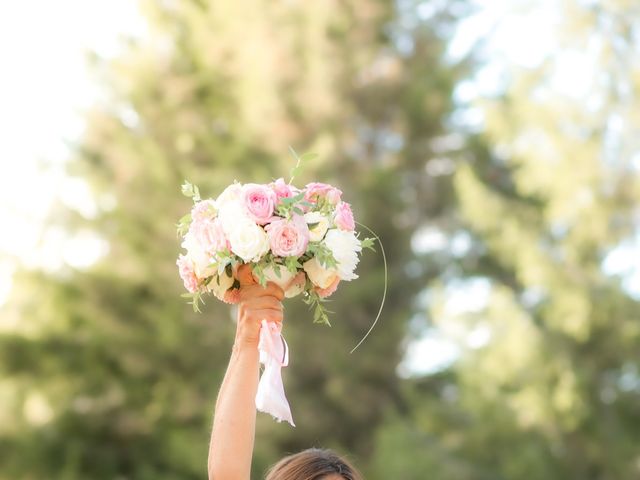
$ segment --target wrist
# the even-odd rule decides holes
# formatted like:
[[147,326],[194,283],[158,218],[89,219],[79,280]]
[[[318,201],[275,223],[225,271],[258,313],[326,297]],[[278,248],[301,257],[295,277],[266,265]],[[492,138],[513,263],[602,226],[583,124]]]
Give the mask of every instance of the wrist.
[[240,346],[257,349],[259,343],[261,326],[257,323],[248,321],[239,316],[237,325],[234,343]]
[[253,353],[258,352],[259,337],[253,338],[254,337],[236,336],[233,346],[233,351],[236,353],[242,353],[249,352]]

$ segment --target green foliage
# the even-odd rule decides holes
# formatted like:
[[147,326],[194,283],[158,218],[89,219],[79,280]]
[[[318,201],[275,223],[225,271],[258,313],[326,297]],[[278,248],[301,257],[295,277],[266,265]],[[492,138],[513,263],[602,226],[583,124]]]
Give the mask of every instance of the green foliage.
[[[148,2],[145,7],[156,37],[136,44],[121,59],[97,66],[112,90],[110,101],[89,112],[87,134],[68,168],[91,184],[97,199],[112,195],[116,207],[102,209],[96,219],[81,219],[69,212],[59,215],[68,230],[91,227],[110,242],[110,255],[88,271],[24,272],[17,277],[11,303],[2,311],[0,410],[0,478],[86,479],[203,479],[213,404],[234,335],[227,305],[192,297],[197,316],[184,306],[174,263],[179,247],[171,227],[188,206],[175,190],[183,178],[195,178],[205,191],[218,191],[235,178],[262,182],[288,171],[289,162],[279,161],[288,144],[307,144],[321,155],[298,155],[290,180],[323,180],[344,187],[357,215],[375,228],[390,252],[391,290],[382,322],[355,356],[345,354],[367,329],[380,300],[383,267],[378,256],[364,256],[358,270],[360,280],[345,285],[332,297],[333,329],[312,328],[307,320],[328,324],[324,301],[312,293],[306,300],[311,313],[296,299],[287,305],[286,331],[293,357],[285,381],[298,426],[294,431],[260,415],[256,445],[255,478],[284,453],[320,444],[351,453],[372,479],[636,479],[640,425],[637,350],[640,333],[637,300],[601,268],[604,255],[634,232],[633,214],[638,204],[636,173],[627,166],[626,141],[615,140],[620,158],[606,158],[617,124],[637,125],[636,82],[627,65],[636,57],[629,41],[636,15],[620,1],[590,9],[581,2],[565,2],[564,46],[602,44],[595,106],[582,98],[571,100],[551,92],[553,61],[532,72],[512,71],[514,80],[502,97],[482,102],[487,132],[461,147],[445,147],[453,86],[463,72],[443,59],[443,35],[462,4],[457,2],[430,22],[420,22],[414,9],[430,3],[360,1],[350,3],[304,2],[284,7],[277,2]],[[493,285],[486,309],[453,315],[434,300],[428,318],[440,329],[488,327],[492,340],[482,348],[466,348],[450,371],[413,380],[402,380],[395,373],[405,335],[412,336],[415,294],[429,284],[432,298],[439,291],[433,277],[442,281],[482,275]],[[410,248],[413,231],[426,225],[454,235],[463,227],[472,235],[468,253],[415,254]],[[430,174],[426,168],[443,159],[452,161],[454,174]],[[336,260],[320,247],[314,252],[325,266]],[[395,5],[410,9],[408,19],[393,18]],[[187,182],[183,192],[197,202],[198,188]],[[400,38],[409,39],[412,49],[400,51],[393,45]],[[139,119],[136,125],[124,123],[124,112],[131,110]],[[224,269],[238,260],[229,255],[219,263]],[[189,217],[183,217],[177,227],[184,233]]]
[[308,152],[299,157],[294,149],[290,145],[289,149],[296,162],[295,166],[291,169],[290,174],[290,179],[288,183],[291,185],[296,177],[300,175],[302,172],[306,162],[311,161],[317,158],[319,154],[315,153]]
[[192,220],[191,213],[189,213],[180,218],[176,226],[177,228],[177,233],[179,237],[184,237],[187,233],[191,224]]
[[328,326],[332,326],[328,318],[328,313],[334,313],[329,311],[324,307],[323,303],[329,301],[320,297],[317,292],[311,290],[305,293],[305,297],[304,302],[309,305],[309,309],[313,311],[313,323],[317,323],[324,324]]
[[[623,31],[638,19],[637,11],[620,2],[594,8],[572,1],[559,5],[561,22],[555,25],[556,50],[537,69],[509,69],[510,83],[501,95],[476,102],[486,121],[481,135],[470,137],[454,177],[460,215],[471,235],[470,248],[456,265],[459,286],[468,277],[482,278],[491,286],[485,306],[469,307],[459,295],[455,306],[448,293],[456,283],[432,285],[428,314],[436,327],[460,348],[460,358],[445,372],[408,382],[405,398],[408,405],[389,416],[388,423],[378,430],[376,457],[372,472],[383,477],[424,478],[425,472],[437,479],[632,479],[638,477],[637,446],[640,441],[640,368],[637,351],[640,334],[639,296],[604,267],[607,254],[637,235],[638,174],[628,169],[637,117],[628,113],[638,109],[637,59],[619,64],[610,57],[612,51],[628,58],[637,48],[637,42],[610,32]],[[577,96],[557,90],[558,76],[577,50],[584,51],[603,80],[589,84],[589,94]],[[469,346],[469,333],[480,329],[489,333],[486,345]],[[624,85],[636,92],[625,100],[610,91],[611,85]],[[597,109],[586,98],[599,98]]]
[[324,243],[318,242],[310,242],[308,245],[307,250],[312,256],[316,258],[321,265],[325,268],[329,269],[333,269],[337,268],[337,262],[332,252]]
[[302,215],[304,214],[302,207],[307,206],[312,206],[312,204],[304,200],[304,192],[301,192],[291,197],[281,198],[276,211],[278,215],[290,220],[293,214]]
[[200,309],[200,303],[204,304],[204,297],[203,299],[204,294],[200,291],[192,293],[189,292],[181,294],[181,297],[190,299],[188,304],[192,305],[194,313],[202,313]]
[[[287,269],[290,273],[295,273],[300,269],[302,269],[302,264],[297,257],[286,257],[285,260],[285,265]],[[279,268],[276,268],[276,274],[280,276]]]
[[182,193],[186,196],[193,199],[195,203],[196,202],[200,201],[200,193],[198,187],[185,180],[181,188]]
[[361,241],[361,245],[363,249],[368,249],[374,252],[376,251],[374,247],[373,247],[375,240],[374,238],[366,238]]
[[262,287],[266,287],[267,283],[266,277],[264,273],[264,269],[266,268],[268,260],[262,259],[261,261],[254,264],[252,268],[252,271],[258,282]]

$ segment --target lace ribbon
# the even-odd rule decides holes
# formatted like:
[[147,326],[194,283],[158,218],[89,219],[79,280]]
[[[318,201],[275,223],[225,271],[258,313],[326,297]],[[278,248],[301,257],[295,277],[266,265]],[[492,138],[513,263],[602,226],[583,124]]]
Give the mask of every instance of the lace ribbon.
[[259,345],[260,361],[265,367],[258,386],[255,402],[258,410],[271,415],[280,422],[286,421],[294,426],[289,404],[285,394],[280,370],[288,365],[289,357],[288,346],[281,333],[281,325],[262,319]]

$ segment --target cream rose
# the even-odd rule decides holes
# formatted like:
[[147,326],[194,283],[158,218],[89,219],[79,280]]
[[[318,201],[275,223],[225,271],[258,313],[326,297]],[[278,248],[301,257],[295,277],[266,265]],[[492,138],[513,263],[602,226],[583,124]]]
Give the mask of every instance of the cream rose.
[[[273,266],[271,265],[266,268],[263,271],[266,280],[274,283],[285,291],[295,276],[295,274],[292,274],[285,266],[279,265]],[[276,274],[276,268],[280,275]]]
[[228,234],[228,240],[230,244],[231,251],[240,257],[246,262],[256,262],[260,260],[262,256],[269,251],[269,239],[265,231],[251,220],[240,221],[230,225],[230,231]]
[[306,277],[305,272],[301,271],[295,276],[285,291],[285,297],[290,298],[294,297],[300,294],[304,291],[306,284]]
[[[353,232],[335,229],[330,229],[327,233],[323,242],[331,251],[337,263],[337,268],[339,275],[342,280],[352,280],[358,278],[354,271],[359,261],[358,253],[362,250],[361,242]],[[321,288],[326,288],[326,286],[321,286]]]
[[218,299],[223,300],[225,294],[228,289],[232,287],[234,280],[233,276],[228,276],[226,269],[219,275],[215,274],[207,286],[207,289],[215,295]]
[[320,242],[324,237],[330,225],[327,217],[323,215],[319,212],[309,212],[304,215],[305,222],[309,225],[313,225],[313,228],[309,227],[309,237],[310,241],[315,242]]
[[315,256],[303,264],[303,268],[306,273],[313,284],[322,289],[326,288],[333,283],[338,276],[338,272],[334,269],[325,269],[316,258]]

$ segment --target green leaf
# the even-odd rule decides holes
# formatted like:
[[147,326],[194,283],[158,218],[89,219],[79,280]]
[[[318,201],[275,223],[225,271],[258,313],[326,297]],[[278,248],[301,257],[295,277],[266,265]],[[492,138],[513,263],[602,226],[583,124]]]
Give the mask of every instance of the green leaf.
[[191,214],[192,213],[188,213],[179,219],[179,223],[190,223],[192,219]]
[[199,189],[196,185],[190,183],[190,182],[186,180],[181,187],[182,194],[193,199],[194,202],[201,201]]
[[366,238],[362,240],[361,243],[362,248],[366,248],[371,250],[375,252],[376,251],[374,247],[373,247],[375,240],[374,238]]
[[181,297],[191,299],[191,301],[187,304],[191,304],[195,313],[202,313],[199,307],[199,303],[205,304],[204,303],[204,301],[202,297],[202,292],[196,292],[194,293],[186,293],[181,295]]
[[274,265],[273,269],[277,277],[280,278],[282,277],[280,270],[280,265]]
[[188,231],[192,220],[190,212],[179,219],[178,223],[176,224],[177,230],[178,235],[184,237]]
[[182,185],[182,194],[186,197],[194,198],[193,199],[194,202],[200,202],[200,191],[197,186],[187,180],[186,179]]
[[260,263],[255,263],[252,268],[253,272],[258,279],[258,283],[263,287],[266,287],[267,281],[263,270],[264,266]]
[[291,169],[290,173],[290,177],[289,184],[293,183],[293,179],[301,173],[305,163],[313,160],[318,157],[318,153],[307,152],[300,157],[290,145],[289,149],[291,153],[296,161],[296,165]]
[[222,274],[222,272],[224,272],[227,266],[230,259],[227,258],[222,260],[217,264],[217,274],[218,276]]
[[332,313],[324,308],[323,303],[327,301],[321,298],[315,290],[313,290],[313,285],[307,280],[307,293],[306,291],[307,297],[303,301],[308,305],[310,309],[313,309],[313,323],[318,323],[325,324],[331,327],[328,317],[327,313]]
[[300,158],[297,153],[294,149],[293,147],[289,146],[289,150],[293,157],[298,161],[300,160]]
[[285,265],[287,269],[290,273],[295,274],[297,273],[298,269],[302,269],[302,265],[299,261],[297,257],[286,257],[285,260]]
[[185,181],[181,187],[182,194],[188,197],[193,197],[194,193],[193,189],[193,185],[189,182],[185,180]]
[[301,200],[304,198],[305,192],[303,191],[295,195],[295,196],[289,198],[293,199],[294,204],[296,202],[302,201]]

